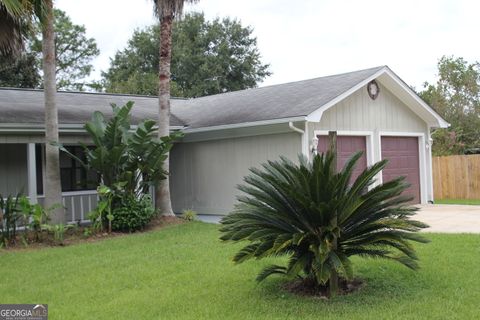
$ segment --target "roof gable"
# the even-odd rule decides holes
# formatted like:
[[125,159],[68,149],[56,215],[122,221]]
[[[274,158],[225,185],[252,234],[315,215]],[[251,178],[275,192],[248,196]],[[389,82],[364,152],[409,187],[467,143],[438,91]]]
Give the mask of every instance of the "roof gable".
[[366,86],[371,80],[377,80],[391,92],[411,110],[431,127],[436,127],[445,128],[450,125],[432,108],[427,104],[402,80],[386,66],[384,66],[368,77],[359,82],[333,99],[318,108],[307,116],[307,121],[319,122],[324,112],[333,107],[361,88]]
[[369,69],[324,77],[277,85],[244,90],[191,99],[180,105],[172,104],[172,112],[191,128],[199,128],[247,123],[277,119],[284,119],[298,117],[305,117],[359,83],[377,73],[383,66]]

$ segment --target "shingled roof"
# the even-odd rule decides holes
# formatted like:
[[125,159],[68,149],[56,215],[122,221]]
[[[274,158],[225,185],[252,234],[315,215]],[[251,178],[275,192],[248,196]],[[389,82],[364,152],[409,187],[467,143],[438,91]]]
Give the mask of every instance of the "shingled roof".
[[191,128],[196,128],[250,122],[306,116],[366,79],[370,77],[384,67],[376,67],[369,69],[300,81],[251,89],[238,91],[192,99],[188,103],[176,105],[172,112]]
[[[300,81],[232,92],[191,99],[171,99],[171,126],[185,126],[189,128],[200,128],[223,125],[306,116],[379,71],[385,67],[377,67],[364,70]],[[99,110],[108,115],[111,114],[110,102],[122,105],[129,101],[135,101],[132,118],[134,123],[147,118],[156,119],[157,115],[158,101],[157,97],[131,95],[77,92],[58,92],[57,97],[60,124],[82,124],[89,120],[94,110]],[[43,92],[39,90],[2,88],[0,92],[0,123],[25,123],[40,124],[44,122]]]
[[[59,122],[61,124],[83,124],[90,120],[94,111],[99,110],[108,116],[112,114],[112,110],[109,104],[114,103],[120,106],[130,101],[134,101],[135,103],[132,113],[132,122],[137,123],[142,120],[147,119],[156,119],[158,112],[158,98],[154,97],[129,95],[79,92],[71,92],[59,91],[57,94],[57,103]],[[43,90],[0,88],[0,123],[40,124],[44,124],[44,111]],[[174,115],[171,115],[171,126],[185,126],[185,124]],[[186,100],[179,100],[180,103]]]

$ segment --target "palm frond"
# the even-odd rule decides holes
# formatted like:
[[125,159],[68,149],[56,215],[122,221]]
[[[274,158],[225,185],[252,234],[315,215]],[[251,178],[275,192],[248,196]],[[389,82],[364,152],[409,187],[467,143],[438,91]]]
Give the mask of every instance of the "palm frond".
[[269,161],[258,168],[252,168],[249,175],[244,178],[244,184],[237,187],[243,194],[239,196],[234,211],[221,220],[221,241],[250,241],[247,245],[236,254],[233,260],[238,263],[254,258],[259,259],[264,257],[286,255],[290,258],[287,267],[272,266],[262,271],[258,278],[262,280],[272,274],[280,273],[290,276],[304,274],[307,278],[314,279],[318,285],[325,284],[333,271],[348,279],[353,278],[353,270],[350,257],[356,255],[363,257],[381,258],[396,261],[412,269],[418,268],[418,258],[411,242],[427,242],[416,232],[427,226],[423,223],[410,219],[416,212],[416,208],[407,204],[412,198],[401,195],[408,186],[401,177],[372,188],[376,177],[387,164],[385,160],[368,167],[353,182],[351,178],[361,153],[355,154],[338,173],[332,165],[335,158],[331,153],[316,155],[311,162],[301,155],[297,163],[283,157],[276,161]]
[[185,2],[186,3],[195,3],[199,1],[200,0],[154,0],[154,4],[155,14],[161,19],[166,15],[170,14],[174,17],[178,17],[182,14]]

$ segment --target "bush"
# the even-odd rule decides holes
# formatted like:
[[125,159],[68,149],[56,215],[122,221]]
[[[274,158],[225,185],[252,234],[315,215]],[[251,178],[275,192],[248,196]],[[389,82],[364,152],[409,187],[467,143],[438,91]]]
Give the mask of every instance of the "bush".
[[238,263],[251,259],[284,255],[290,257],[287,266],[272,265],[266,268],[256,278],[260,281],[273,274],[281,274],[293,277],[300,276],[307,283],[313,283],[318,287],[326,287],[329,281],[330,294],[336,294],[338,290],[338,276],[352,280],[353,270],[350,257],[356,255],[363,257],[381,258],[396,261],[412,269],[418,268],[416,253],[410,241],[427,242],[415,232],[427,226],[410,218],[418,209],[409,205],[410,197],[400,195],[408,186],[401,177],[372,188],[374,178],[385,166],[387,161],[382,161],[368,168],[354,181],[350,182],[355,165],[361,154],[357,154],[351,158],[340,172],[336,172],[335,157],[330,153],[315,156],[311,163],[301,156],[298,165],[284,158],[279,161],[271,161],[263,165],[263,170],[251,169],[252,174],[244,178],[246,185],[238,186],[246,195],[240,196],[233,212],[222,219],[221,240],[236,242],[246,240],[251,242],[235,255],[234,261]]
[[22,217],[21,213],[21,209],[19,205],[20,193],[15,197],[9,195],[5,200],[0,193],[0,246],[8,246],[8,244],[15,240],[16,234],[17,224]]
[[181,216],[181,218],[182,218],[187,221],[195,221],[197,218],[197,212],[191,209],[188,209],[184,210]]
[[125,231],[132,232],[143,228],[151,221],[155,214],[150,195],[145,195],[139,199],[132,197],[125,197],[119,201],[119,206],[112,211],[113,218],[112,222],[112,230],[117,231]]

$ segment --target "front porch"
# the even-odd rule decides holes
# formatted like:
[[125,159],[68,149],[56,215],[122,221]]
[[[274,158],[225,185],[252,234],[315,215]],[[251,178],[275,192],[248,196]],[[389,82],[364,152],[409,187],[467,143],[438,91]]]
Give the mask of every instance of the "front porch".
[[[44,200],[43,190],[45,173],[44,162],[44,143],[6,143],[0,144],[0,195],[6,197],[10,194],[14,196],[20,193],[26,195],[32,203],[38,203],[43,204]],[[65,209],[65,216],[67,222],[83,223],[88,221],[88,213],[96,208],[98,200],[98,196],[95,188],[95,184],[85,182],[88,178],[93,176],[74,163],[72,159],[68,158],[65,154],[61,154],[62,204]]]

